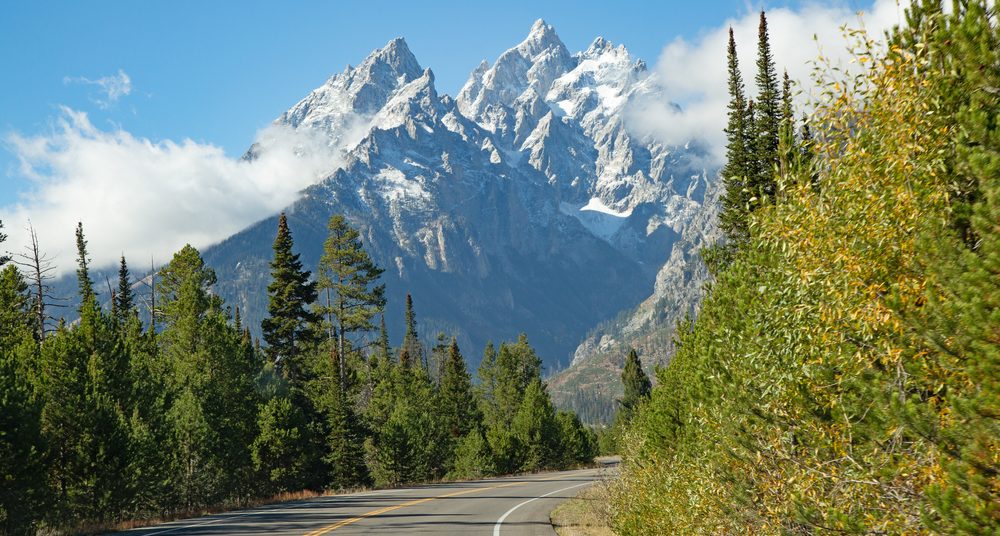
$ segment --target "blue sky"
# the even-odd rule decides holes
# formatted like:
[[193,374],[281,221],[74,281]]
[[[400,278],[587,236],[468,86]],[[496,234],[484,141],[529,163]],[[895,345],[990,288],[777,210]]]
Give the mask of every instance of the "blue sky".
[[[188,139],[220,146],[231,156],[242,153],[262,127],[347,63],[354,64],[395,36],[404,36],[423,67],[433,68],[440,91],[455,94],[480,59],[492,59],[524,38],[534,20],[541,17],[554,26],[571,51],[582,50],[598,35],[627,46],[633,54],[653,64],[664,45],[676,37],[695,38],[699,33],[756,8],[741,0],[719,0],[700,2],[573,2],[566,1],[430,2],[372,1],[364,2],[177,2],[23,2],[7,5],[0,20],[0,68],[6,82],[0,85],[0,134],[34,135],[50,130],[61,105],[87,112],[97,128],[120,128],[155,141]],[[0,207],[11,203],[31,183],[18,173],[10,147],[0,148]],[[131,80],[131,93],[109,103],[97,85],[80,82],[115,75],[122,70]],[[769,1],[769,9],[786,4]]]
[[[645,60],[663,88],[666,101],[650,103],[626,117],[630,129],[674,146],[697,140],[710,149],[705,169],[717,167],[723,154],[726,101],[725,52],[728,25],[735,27],[745,79],[752,80],[759,4],[735,0],[691,2],[572,2],[568,1],[446,2],[393,2],[153,1],[49,2],[43,0],[5,5],[0,18],[0,122],[0,218],[9,237],[2,250],[22,252],[31,225],[61,270],[72,266],[73,228],[83,222],[96,266],[112,265],[122,253],[138,258],[163,257],[186,243],[205,247],[293,203],[300,191],[335,166],[334,158],[301,158],[294,134],[266,129],[272,120],[348,64],[355,64],[396,36],[403,36],[422,65],[434,69],[438,91],[454,95],[482,58],[490,61],[525,38],[536,18],[551,23],[571,51],[584,50],[597,35],[626,46],[634,56]],[[818,44],[839,60],[847,60],[840,26],[857,27],[859,9],[870,12],[865,24],[876,36],[902,17],[898,0],[843,0],[823,3],[774,0],[766,3],[776,63],[807,85]],[[250,164],[237,159],[253,141],[278,134],[271,159]]]

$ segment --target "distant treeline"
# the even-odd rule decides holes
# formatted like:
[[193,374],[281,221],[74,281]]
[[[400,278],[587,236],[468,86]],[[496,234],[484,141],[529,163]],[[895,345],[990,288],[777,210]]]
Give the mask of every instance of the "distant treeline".
[[526,338],[486,348],[475,386],[455,339],[441,336],[431,349],[420,344],[412,301],[406,296],[406,332],[399,348],[391,348],[382,313],[386,301],[378,269],[363,248],[357,232],[339,215],[330,220],[329,233],[315,276],[303,268],[282,215],[274,244],[268,314],[261,326],[263,342],[253,341],[241,318],[211,292],[216,277],[195,248],[187,245],[145,283],[151,287],[148,322],[140,320],[135,284],[123,257],[117,286],[101,301],[90,274],[90,261],[82,226],[76,229],[80,304],[76,321],[53,320],[46,282],[50,265],[36,246],[18,259],[0,258],[0,533],[73,532],[136,518],[181,514],[212,505],[236,506],[284,492],[378,486],[572,467],[592,460],[597,439],[573,414],[555,411],[540,377],[541,363]]
[[658,385],[622,433],[623,475],[612,489],[613,527],[621,534],[1000,534],[1000,27],[995,3],[980,0],[948,2],[916,1],[907,10],[906,23],[879,40],[851,31],[856,47],[851,69],[819,63],[809,128],[796,131],[789,108],[782,105],[762,12],[758,48],[757,101],[745,96],[732,33],[729,46],[730,102],[723,224],[728,240],[706,252],[716,279],[696,319],[679,325],[676,353],[669,365],[658,370]]

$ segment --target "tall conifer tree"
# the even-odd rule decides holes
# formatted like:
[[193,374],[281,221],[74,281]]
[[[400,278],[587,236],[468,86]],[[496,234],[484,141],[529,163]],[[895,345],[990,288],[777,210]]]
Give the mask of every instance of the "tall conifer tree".
[[456,339],[453,337],[449,346],[447,355],[439,385],[439,412],[445,424],[445,429],[452,439],[456,439],[466,434],[477,426],[480,420],[472,387],[471,378],[464,359],[459,349]]
[[318,268],[318,289],[321,295],[317,312],[325,318],[328,340],[337,347],[342,390],[346,388],[347,371],[346,363],[348,347],[347,338],[350,333],[373,330],[372,319],[384,309],[384,284],[376,284],[383,271],[374,263],[362,245],[358,231],[351,227],[342,215],[334,215],[329,221],[328,227],[329,233]]
[[124,255],[121,255],[118,274],[118,285],[114,297],[114,309],[119,320],[123,322],[129,318],[134,312],[135,307],[134,302],[134,295],[132,289],[130,273]]
[[744,85],[740,71],[733,29],[730,27],[727,54],[728,85],[730,97],[728,107],[728,122],[725,131],[727,136],[726,161],[721,173],[726,190],[722,202],[722,211],[720,215],[720,226],[730,241],[738,244],[747,237],[747,213],[749,209],[750,189],[749,180],[754,176],[753,161],[754,140],[750,137],[750,109],[745,94]]
[[406,351],[409,365],[418,364],[422,365],[424,358],[422,345],[419,339],[412,298],[411,294],[407,293],[405,300],[405,319],[404,317],[405,329],[401,352]]
[[767,22],[765,13],[761,10],[758,32],[758,49],[756,83],[758,92],[756,101],[754,125],[756,140],[754,149],[757,171],[755,179],[750,185],[753,196],[763,199],[772,199],[776,189],[775,168],[779,163],[778,158],[779,140],[782,117],[778,79],[769,41]]
[[635,410],[642,402],[650,397],[652,388],[650,380],[643,370],[641,363],[635,349],[630,349],[621,377],[624,393],[621,403],[622,411],[625,419],[630,420]]
[[268,316],[261,324],[267,354],[284,376],[294,383],[299,380],[303,370],[301,358],[304,349],[311,341],[311,325],[319,319],[309,308],[317,300],[316,283],[310,281],[310,271],[304,270],[298,254],[293,253],[293,239],[287,224],[286,214],[280,213],[277,234],[273,244],[274,255],[270,265],[272,282],[268,285]]

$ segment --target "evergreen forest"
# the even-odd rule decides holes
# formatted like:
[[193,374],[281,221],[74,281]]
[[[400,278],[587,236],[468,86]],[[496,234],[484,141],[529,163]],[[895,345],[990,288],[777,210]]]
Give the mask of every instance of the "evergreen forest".
[[285,216],[281,215],[274,239],[268,314],[261,326],[262,340],[253,340],[237,309],[232,311],[212,290],[216,277],[195,248],[185,245],[166,265],[137,281],[122,257],[117,285],[107,282],[107,293],[93,280],[83,226],[76,227],[79,309],[66,312],[50,294],[48,280],[53,267],[34,240],[30,252],[0,261],[0,534],[75,533],[112,528],[134,520],[191,515],[210,509],[241,507],[274,497],[342,490],[567,468],[592,463],[597,437],[573,414],[554,410],[541,377],[541,361],[525,337],[487,347],[475,380],[455,339],[441,334],[429,349],[421,341],[413,301],[406,295],[406,331],[400,344],[392,347],[382,314],[387,298],[379,279],[382,272],[365,251],[357,231],[341,216],[331,218],[323,256],[313,274],[301,264]]

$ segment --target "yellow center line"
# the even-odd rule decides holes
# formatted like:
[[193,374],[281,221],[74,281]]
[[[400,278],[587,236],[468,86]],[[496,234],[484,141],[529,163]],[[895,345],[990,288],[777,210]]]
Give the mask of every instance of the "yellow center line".
[[341,521],[311,532],[307,532],[305,536],[320,536],[346,526],[360,521],[364,519],[382,514],[399,509],[432,501],[437,499],[457,496],[475,492],[507,487],[529,483],[524,481],[519,481],[499,485],[482,488],[476,488],[466,489],[455,492],[437,496],[419,499],[367,512],[355,517],[347,519]]

